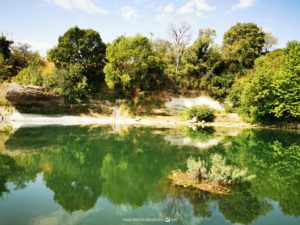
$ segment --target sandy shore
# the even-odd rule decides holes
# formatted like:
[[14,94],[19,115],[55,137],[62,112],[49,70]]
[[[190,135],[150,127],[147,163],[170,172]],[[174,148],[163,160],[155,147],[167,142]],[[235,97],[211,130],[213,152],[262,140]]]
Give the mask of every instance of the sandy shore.
[[107,116],[89,116],[85,115],[81,116],[61,115],[55,115],[51,116],[47,115],[31,114],[23,114],[15,112],[8,117],[9,123],[15,128],[23,126],[28,126],[51,125],[87,125],[91,124],[106,125],[112,124],[125,125],[147,125],[152,126],[156,125],[163,126],[191,125],[215,126],[238,127],[250,127],[250,124],[242,123],[226,123],[222,122],[206,123],[191,123],[187,121],[183,121],[176,117],[166,117],[162,116],[158,117],[141,117],[137,118],[121,117],[116,118]]

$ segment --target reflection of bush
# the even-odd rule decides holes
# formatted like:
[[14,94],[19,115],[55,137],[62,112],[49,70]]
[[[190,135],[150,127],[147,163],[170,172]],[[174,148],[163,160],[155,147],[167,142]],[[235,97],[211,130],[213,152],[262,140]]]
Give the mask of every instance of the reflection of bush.
[[185,128],[185,135],[195,140],[198,140],[202,142],[206,142],[214,138],[214,134],[215,130],[213,127],[194,127],[192,128]]

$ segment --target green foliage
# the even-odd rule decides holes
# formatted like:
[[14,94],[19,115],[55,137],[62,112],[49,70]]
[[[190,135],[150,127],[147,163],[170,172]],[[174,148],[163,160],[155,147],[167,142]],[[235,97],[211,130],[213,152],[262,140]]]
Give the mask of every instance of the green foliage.
[[223,52],[225,59],[229,62],[236,62],[247,68],[251,68],[256,58],[257,58],[261,55],[262,49],[265,43],[265,34],[256,24],[250,23],[238,23],[232,27],[224,34],[223,41]]
[[189,177],[192,181],[196,183],[207,180],[209,175],[208,172],[207,167],[208,167],[205,161],[202,161],[199,157],[197,161],[194,157],[189,157],[187,160],[187,171],[186,171]]
[[8,65],[10,66],[9,72],[9,76],[11,77],[15,76],[23,69],[27,68],[33,61],[42,66],[44,65],[44,61],[41,57],[38,52],[34,52],[30,50],[30,45],[26,44],[18,43],[17,45],[13,45],[11,48],[11,55],[8,61]]
[[274,107],[271,112],[274,113],[277,118],[282,118],[288,121],[289,120],[295,121],[300,121],[300,42],[294,41],[288,43],[284,53],[283,69],[279,71],[278,76],[274,83],[276,99],[274,102]]
[[8,63],[8,61],[11,55],[11,51],[10,48],[13,41],[7,40],[7,38],[5,36],[1,35],[0,38],[0,82],[5,80],[8,79],[10,66]]
[[215,75],[210,77],[205,77],[201,80],[203,87],[204,85],[203,89],[211,96],[221,101],[225,99],[229,92],[234,82],[234,80],[236,76],[237,75],[231,72],[225,72],[219,75]]
[[6,59],[5,61],[3,54],[0,53],[0,82],[6,80],[8,76],[9,71],[9,67],[6,63]]
[[156,90],[162,87],[165,79],[163,71],[164,69],[164,65],[161,59],[154,54],[151,43],[150,43],[149,39],[140,35],[137,35],[133,37],[120,37],[107,47],[107,57],[108,62],[104,69],[106,75],[105,80],[109,88],[119,91],[134,91],[134,89],[147,90]]
[[195,106],[185,109],[184,114],[185,118],[187,119],[191,119],[196,118],[198,122],[203,120],[206,122],[211,122],[213,121],[215,117],[214,115],[214,111],[210,106],[206,105],[198,105],[200,106]]
[[12,81],[20,84],[27,85],[35,85],[42,86],[43,82],[42,72],[42,68],[40,64],[36,61],[30,61],[28,67],[25,68],[20,71],[17,76],[13,77]]
[[87,97],[88,93],[89,93],[88,88],[87,78],[83,75],[83,72],[84,68],[79,64],[72,64],[67,68],[57,69],[54,73],[54,74],[49,76],[47,80],[47,85],[48,85],[58,89],[65,97],[68,102],[73,103],[77,102],[81,99]]
[[209,163],[207,163],[199,158],[197,160],[192,157],[188,158],[187,163],[187,173],[192,181],[196,183],[203,182],[211,182],[226,185],[240,183],[244,182],[253,178],[253,177],[247,175],[247,171],[243,169],[240,169],[234,166],[226,164],[225,159],[221,155],[217,154],[212,154]]
[[102,71],[105,63],[105,49],[106,47],[101,38],[98,32],[91,29],[81,29],[77,27],[71,28],[58,39],[58,45],[49,51],[48,54],[49,59],[54,62],[56,67],[60,69],[63,68],[67,70],[70,64],[80,64],[82,67],[82,73],[86,78],[89,86],[92,90],[97,91],[99,90],[99,86],[104,79]]
[[253,122],[276,123],[299,121],[300,115],[300,72],[299,68],[300,64],[299,58],[300,54],[300,42],[289,42],[285,51],[277,50],[269,53],[257,59],[253,70],[249,71],[247,76],[236,81],[228,98],[233,102],[234,107],[238,108],[243,113],[250,116]]
[[2,55],[5,60],[9,58],[11,54],[10,47],[12,43],[13,45],[13,41],[7,40],[7,38],[5,36],[1,35],[0,38],[0,55]]

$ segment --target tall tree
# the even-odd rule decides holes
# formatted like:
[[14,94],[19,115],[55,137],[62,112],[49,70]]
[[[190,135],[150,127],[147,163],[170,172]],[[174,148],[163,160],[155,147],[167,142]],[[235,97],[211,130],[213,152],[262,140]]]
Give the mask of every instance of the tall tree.
[[175,65],[175,73],[177,74],[178,69],[180,62],[181,59],[188,44],[189,44],[191,37],[190,29],[190,25],[186,22],[185,21],[178,24],[171,24],[169,30],[169,35],[172,41],[172,50],[174,57]]
[[111,43],[107,49],[107,58],[108,62],[104,69],[106,75],[105,80],[108,86],[113,89],[120,91],[133,91],[137,88],[144,90],[151,90],[160,88],[164,80],[163,69],[164,69],[164,65],[161,59],[154,54],[151,43],[148,38],[140,35],[137,35],[133,37],[120,37]]
[[251,68],[253,66],[255,59],[261,55],[262,49],[265,43],[265,34],[256,24],[252,23],[238,23],[232,27],[224,34],[223,41],[223,51],[226,61],[231,62],[236,62],[240,63],[243,67],[247,68]]
[[287,43],[287,47],[284,51],[284,58],[282,70],[278,72],[277,78],[274,82],[274,87],[276,94],[276,99],[273,100],[274,104],[274,108],[272,111],[277,118],[282,118],[286,120],[296,121],[299,122],[300,120],[300,42],[296,41],[291,41]]
[[56,67],[61,68],[68,69],[70,64],[80,64],[83,68],[82,72],[87,79],[90,88],[94,91],[99,90],[99,86],[104,79],[103,70],[105,63],[105,51],[106,47],[101,38],[98,32],[91,29],[81,29],[77,27],[70,28],[66,33],[59,37],[58,41],[58,45],[49,51],[48,54],[49,59],[55,63]]
[[287,48],[284,50],[276,50],[260,57],[256,60],[253,70],[250,70],[248,75],[237,82],[232,89],[231,98],[234,102],[235,105],[240,107],[242,111],[251,117],[253,122],[273,123],[276,122],[300,122],[300,61],[300,42],[292,41],[287,44]]

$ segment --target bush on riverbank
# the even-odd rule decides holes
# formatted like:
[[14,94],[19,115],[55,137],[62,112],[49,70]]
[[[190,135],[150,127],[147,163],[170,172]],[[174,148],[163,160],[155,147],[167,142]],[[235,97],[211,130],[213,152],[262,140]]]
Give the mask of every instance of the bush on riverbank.
[[187,119],[192,119],[196,118],[197,121],[201,121],[210,122],[214,121],[215,118],[214,111],[210,106],[206,105],[201,105],[199,106],[194,106],[190,108],[187,108],[184,112],[184,117]]

